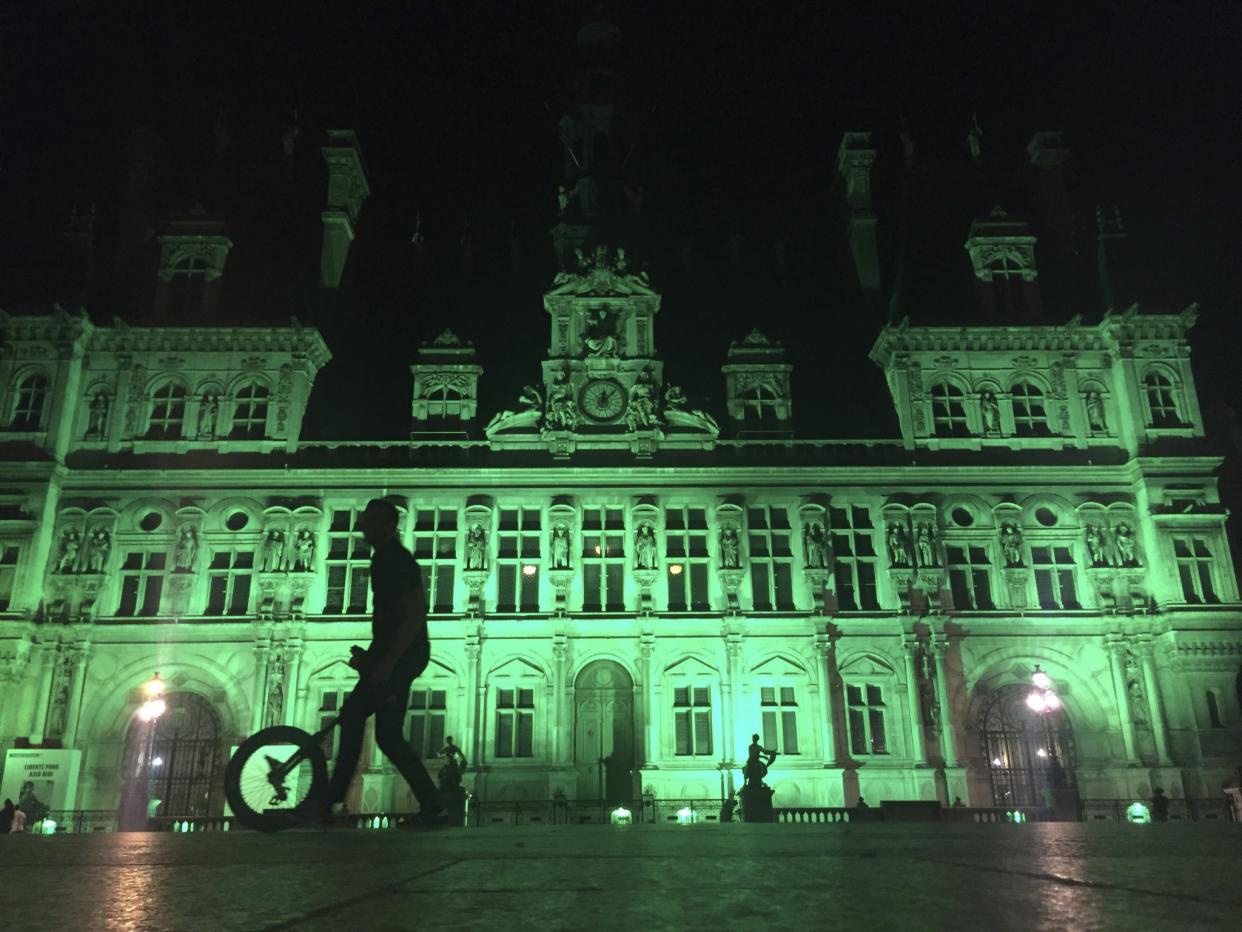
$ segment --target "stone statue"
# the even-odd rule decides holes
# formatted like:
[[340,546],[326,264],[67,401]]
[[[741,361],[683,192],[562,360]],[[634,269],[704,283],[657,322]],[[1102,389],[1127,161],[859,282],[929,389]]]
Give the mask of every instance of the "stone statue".
[[747,761],[743,768],[744,781],[747,786],[761,784],[768,773],[769,768],[776,758],[777,753],[764,748],[760,743],[758,734],[752,734],[752,742],[748,748],[748,756]]
[[297,533],[295,544],[295,563],[294,570],[302,572],[310,572],[313,568],[316,543],[314,534],[309,528],[302,528]]
[[539,389],[532,385],[528,385],[524,386],[519,397],[519,403],[527,406],[528,410],[543,412],[544,404],[542,393]]
[[278,659],[279,668],[274,665],[267,700],[265,717],[268,725],[278,725],[283,723],[284,692],[283,681],[283,663]]
[[446,736],[444,748],[437,752],[437,756],[445,759],[445,763],[439,774],[439,789],[443,792],[452,792],[460,789],[462,775],[467,764],[467,760],[462,750],[454,744],[452,736]]
[[1017,525],[1011,522],[1007,522],[1002,526],[1000,534],[1000,547],[1007,566],[1012,567],[1020,567],[1024,564],[1022,551],[1023,539],[1021,532]]
[[487,534],[480,523],[474,523],[467,533],[466,546],[466,570],[487,570]]
[[569,377],[567,371],[561,371],[549,388],[545,420],[545,426],[551,430],[571,430],[577,425],[577,413]]
[[1139,678],[1132,678],[1127,681],[1127,691],[1129,698],[1130,712],[1132,721],[1137,724],[1146,724],[1146,717],[1144,713],[1145,697]]
[[193,571],[197,556],[198,546],[197,529],[191,525],[185,525],[180,529],[178,539],[174,551],[174,570],[180,572],[189,572]]
[[933,567],[937,565],[934,549],[934,529],[929,522],[920,522],[916,529],[915,536],[915,544],[920,567]]
[[639,374],[629,392],[626,419],[629,430],[647,430],[659,426],[654,403],[654,396],[649,373],[645,370]]
[[75,528],[66,529],[62,534],[56,572],[62,574],[72,573],[77,571],[82,540],[80,532]]
[[1133,531],[1127,524],[1121,523],[1114,529],[1114,544],[1120,566],[1134,566],[1138,565],[1135,536]]
[[563,213],[568,209],[571,199],[570,190],[563,184],[559,184],[557,192],[558,213]]
[[1102,566],[1107,564],[1107,545],[1102,527],[1097,524],[1089,524],[1086,529],[1086,540],[1090,559],[1093,566]]
[[110,403],[108,395],[103,392],[99,392],[95,396],[90,406],[87,433],[87,437],[104,437],[106,430],[106,426]]
[[677,385],[670,384],[666,386],[664,394],[664,405],[666,409],[679,409],[687,403],[687,399],[681,387]]
[[980,401],[983,427],[985,433],[1000,433],[1000,415],[999,406],[995,394],[990,391],[984,391],[981,395]]
[[213,394],[205,394],[200,403],[198,423],[198,437],[212,438],[215,434],[218,409],[218,398]]
[[721,564],[722,569],[741,569],[740,550],[740,537],[737,528],[732,526],[726,526],[720,530]]
[[817,521],[812,521],[804,528],[803,539],[805,558],[805,564],[807,568],[825,568],[829,567],[828,556],[828,547],[826,535],[823,524]]
[[934,735],[938,735],[940,730],[940,712],[934,686],[929,680],[925,680],[919,686],[920,702],[924,723]]
[[1086,409],[1089,429],[1096,432],[1107,432],[1107,427],[1104,402],[1101,393],[1097,391],[1089,391],[1086,397]]
[[587,331],[584,341],[590,357],[613,357],[617,355],[619,344],[616,336],[617,328],[617,317],[607,308],[598,308],[585,311]]
[[552,569],[570,569],[570,537],[568,527],[562,523],[558,523],[553,530],[551,546]]
[[285,537],[282,531],[274,529],[268,532],[265,540],[261,564],[261,572],[281,572],[285,567]]
[[110,533],[107,528],[99,527],[89,537],[90,548],[87,565],[90,573],[101,573],[105,571],[110,553],[111,542]]
[[637,529],[635,543],[635,569],[648,570],[657,569],[657,541],[655,531],[651,524],[645,522]]
[[890,565],[896,567],[905,567],[910,565],[910,552],[907,531],[902,524],[894,522],[889,524],[886,540]]

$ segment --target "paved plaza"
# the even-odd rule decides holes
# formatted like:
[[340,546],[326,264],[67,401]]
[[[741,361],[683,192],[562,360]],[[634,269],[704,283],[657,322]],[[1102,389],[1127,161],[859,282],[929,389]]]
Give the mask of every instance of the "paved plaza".
[[873,825],[738,825],[490,828],[433,832],[301,831],[272,836],[249,834],[114,834],[7,837],[0,841],[0,916],[8,929],[517,929],[719,929],[747,924],[766,929],[1170,929],[1234,927],[1242,910],[1242,826],[1206,824],[1127,825],[1123,824]]

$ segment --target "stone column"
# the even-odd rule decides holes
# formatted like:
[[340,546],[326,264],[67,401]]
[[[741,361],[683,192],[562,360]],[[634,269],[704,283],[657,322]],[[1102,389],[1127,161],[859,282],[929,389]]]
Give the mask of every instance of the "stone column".
[[62,739],[64,748],[74,748],[77,737],[81,705],[84,692],[88,659],[90,651],[90,641],[83,641],[73,649],[74,671],[69,703],[66,718],[66,728]]
[[1159,766],[1168,766],[1172,764],[1169,752],[1167,731],[1162,700],[1155,674],[1152,643],[1148,642],[1140,642],[1139,649],[1145,688],[1149,707],[1149,711],[1158,758]]
[[1138,760],[1136,748],[1135,732],[1123,666],[1124,642],[1118,636],[1110,636],[1105,640],[1109,657],[1110,669],[1122,733],[1124,752],[1127,762],[1133,763]]
[[835,706],[831,678],[831,654],[833,645],[828,634],[816,634],[815,639],[815,651],[819,661],[819,679],[821,683],[819,694],[822,698],[821,708],[817,713],[820,723],[820,737],[824,763],[827,766],[836,766],[838,761],[836,734]]
[[257,642],[254,647],[255,660],[251,699],[252,703],[251,718],[248,733],[252,734],[263,727],[263,718],[266,706],[265,688],[267,677],[268,656],[270,652],[270,639],[264,639]]
[[565,673],[568,650],[567,637],[563,634],[555,634],[553,638],[552,648],[554,657],[552,727],[552,748],[551,759],[554,764],[565,761],[567,745],[565,738],[566,727],[565,712]]
[[466,635],[464,648],[466,657],[466,683],[464,692],[466,705],[463,721],[465,733],[461,745],[473,766],[483,763],[480,751],[478,719],[480,706],[483,699],[483,687],[480,680],[481,643],[477,632],[471,632]]
[[642,679],[641,689],[643,708],[642,730],[644,766],[649,768],[655,766],[658,755],[655,743],[656,723],[659,710],[655,703],[652,676],[652,662],[655,645],[655,635],[644,633],[640,640],[640,671]]
[[737,761],[736,742],[736,724],[737,718],[735,705],[737,700],[738,669],[742,651],[742,635],[731,633],[725,635],[726,659],[726,678],[722,686],[722,725],[724,732],[722,747],[723,761],[731,765]]
[[29,738],[32,745],[39,745],[43,742],[51,698],[51,692],[58,659],[58,643],[44,642],[39,649],[39,669],[37,674]]
[[903,645],[905,657],[906,685],[907,693],[913,756],[916,766],[925,766],[927,762],[923,722],[919,704],[915,658],[920,646],[918,640],[913,634],[903,636]]
[[299,681],[302,655],[304,651],[304,642],[301,637],[295,636],[286,640],[286,671],[284,683],[285,693],[285,706],[283,712],[283,723],[287,725],[297,725],[301,711],[301,706],[305,697]]
[[933,637],[928,644],[933,656],[937,696],[940,709],[941,723],[941,749],[945,767],[957,767],[956,746],[953,721],[945,662],[945,654],[949,646],[947,638],[943,636],[938,640]]

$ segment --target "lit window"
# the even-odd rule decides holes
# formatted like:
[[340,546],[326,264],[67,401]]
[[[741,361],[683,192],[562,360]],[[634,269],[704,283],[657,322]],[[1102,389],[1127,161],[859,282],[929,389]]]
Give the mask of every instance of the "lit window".
[[846,684],[849,734],[851,753],[856,756],[880,755],[888,753],[886,737],[886,708],[881,686],[873,684]]
[[585,509],[583,535],[584,611],[624,611],[625,554],[624,549],[624,523],[622,510],[618,508],[596,508]]
[[503,612],[537,612],[539,608],[539,569],[541,524],[541,514],[538,508],[506,508],[499,511],[498,542],[498,597],[497,610]]
[[951,383],[943,382],[932,387],[931,394],[934,431],[937,436],[965,436],[969,434],[963,393],[961,389]]
[[49,386],[46,376],[37,373],[26,376],[18,385],[14,398],[14,406],[10,423],[10,429],[21,431],[33,431],[42,428]]

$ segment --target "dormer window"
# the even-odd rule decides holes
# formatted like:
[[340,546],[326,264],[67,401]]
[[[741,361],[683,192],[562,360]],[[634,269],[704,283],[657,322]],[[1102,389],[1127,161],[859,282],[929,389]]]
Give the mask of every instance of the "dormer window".
[[208,279],[209,265],[205,258],[199,255],[192,255],[186,257],[171,267],[169,274],[167,312],[173,316],[193,316],[202,310],[204,293]]
[[761,422],[773,421],[778,419],[779,396],[771,387],[763,384],[756,383],[742,396],[744,419],[748,421]]
[[232,436],[236,438],[261,438],[266,436],[269,394],[268,388],[253,381],[241,387],[236,394],[232,428]]
[[9,425],[11,430],[22,431],[36,431],[42,427],[49,388],[48,378],[40,373],[33,373],[25,377],[17,386],[12,414]]
[[969,432],[964,401],[964,394],[961,389],[951,383],[943,382],[931,388],[932,412],[935,435],[941,436],[967,436]]
[[181,436],[185,417],[186,399],[186,389],[176,382],[168,381],[161,385],[153,394],[147,437],[151,439],[175,439]]
[[1011,392],[1016,435],[1022,436],[1046,436],[1049,432],[1044,394],[1038,387],[1028,382],[1018,382],[1013,387]]
[[1153,372],[1144,377],[1144,387],[1149,413],[1149,426],[1158,428],[1183,426],[1183,422],[1179,411],[1174,384],[1167,376],[1157,372]]

